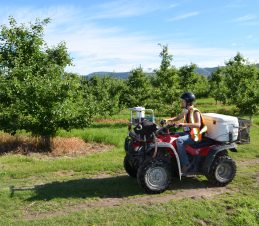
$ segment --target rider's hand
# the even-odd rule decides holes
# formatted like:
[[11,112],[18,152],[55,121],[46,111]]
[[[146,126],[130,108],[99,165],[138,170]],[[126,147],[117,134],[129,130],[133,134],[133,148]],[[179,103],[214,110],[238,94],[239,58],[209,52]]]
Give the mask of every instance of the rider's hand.
[[162,126],[166,124],[167,124],[168,119],[167,121],[167,119],[162,119],[160,122],[160,123]]
[[176,125],[179,127],[183,127],[184,125],[184,123],[177,123]]
[[169,122],[172,123],[172,121],[173,123],[172,118],[169,118],[165,119],[168,124]]

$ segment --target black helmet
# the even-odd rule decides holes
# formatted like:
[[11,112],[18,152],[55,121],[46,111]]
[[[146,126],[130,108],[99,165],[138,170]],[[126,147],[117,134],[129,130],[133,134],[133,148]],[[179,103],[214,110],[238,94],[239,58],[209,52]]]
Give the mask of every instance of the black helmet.
[[186,92],[182,94],[180,98],[186,101],[186,103],[188,103],[192,104],[193,100],[194,102],[196,98],[194,94],[190,92]]

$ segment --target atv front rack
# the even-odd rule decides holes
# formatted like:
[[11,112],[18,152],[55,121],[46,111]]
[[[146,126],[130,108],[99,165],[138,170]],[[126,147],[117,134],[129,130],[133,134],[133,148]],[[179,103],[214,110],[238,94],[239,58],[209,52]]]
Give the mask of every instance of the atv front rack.
[[129,108],[130,112],[131,110],[130,124],[135,125],[139,124],[140,123],[144,120],[147,120],[151,122],[155,123],[155,119],[154,112],[152,109],[147,109],[140,107],[135,107],[133,108]]
[[250,133],[251,121],[249,120],[238,118],[239,126],[239,131],[237,141],[238,144],[246,144],[250,143]]

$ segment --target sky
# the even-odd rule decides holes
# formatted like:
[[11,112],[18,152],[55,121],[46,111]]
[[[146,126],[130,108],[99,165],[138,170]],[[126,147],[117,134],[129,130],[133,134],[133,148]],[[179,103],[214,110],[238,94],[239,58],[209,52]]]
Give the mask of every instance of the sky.
[[162,47],[157,44],[168,45],[169,53],[173,55],[172,65],[179,67],[193,63],[200,67],[211,67],[222,66],[228,60],[232,58],[239,52],[252,63],[259,63],[259,0],[219,0],[215,1],[201,0],[99,0],[92,1],[88,0],[64,0],[60,1],[54,0],[0,0],[0,24],[8,24],[8,16],[12,16],[20,23],[34,22],[36,18],[40,19],[51,18],[51,23],[45,28],[44,39],[50,47],[64,41],[73,60],[74,66],[66,68],[69,71],[84,75],[94,72],[106,71],[115,72],[123,72],[130,71],[141,66],[147,72],[159,68],[161,60],[159,56]]

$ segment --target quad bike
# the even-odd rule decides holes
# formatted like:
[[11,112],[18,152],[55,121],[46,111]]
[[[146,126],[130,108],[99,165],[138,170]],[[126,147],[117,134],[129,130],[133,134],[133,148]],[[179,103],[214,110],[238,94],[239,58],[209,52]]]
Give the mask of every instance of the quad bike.
[[[131,108],[131,119],[129,125],[129,133],[125,140],[125,147],[126,155],[124,159],[124,167],[129,176],[133,177],[137,177],[138,184],[148,193],[160,193],[169,188],[175,178],[181,179],[183,176],[198,175],[205,175],[210,183],[216,186],[224,186],[231,182],[235,176],[236,172],[236,162],[228,155],[228,151],[237,152],[237,147],[236,143],[245,143],[249,142],[249,129],[244,131],[240,129],[240,133],[238,139],[234,142],[221,142],[208,138],[204,137],[201,142],[198,142],[194,145],[185,145],[185,149],[192,167],[186,174],[182,174],[181,169],[181,164],[177,150],[176,141],[179,136],[176,132],[177,129],[175,125],[166,125],[162,119],[160,126],[155,123],[153,110],[149,109],[147,110],[138,106],[137,108]],[[248,121],[240,119],[240,125],[245,123],[247,129],[250,125]],[[146,116],[145,113],[147,111],[151,112],[151,116]],[[136,113],[136,119],[132,116]]]

